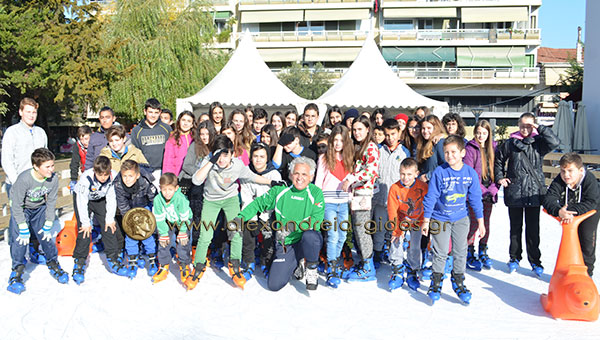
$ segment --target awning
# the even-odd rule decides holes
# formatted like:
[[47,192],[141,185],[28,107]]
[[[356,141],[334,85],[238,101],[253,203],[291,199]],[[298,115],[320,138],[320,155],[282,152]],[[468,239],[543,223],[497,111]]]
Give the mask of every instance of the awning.
[[258,52],[265,62],[280,62],[301,61],[302,57],[303,49],[301,48],[273,48],[271,49],[258,49]]
[[391,62],[455,62],[456,58],[455,49],[452,47],[384,47],[382,53],[386,61]]
[[232,12],[228,11],[220,11],[214,12],[214,11],[210,13],[214,19],[226,20],[230,18],[232,14]]
[[526,67],[525,47],[458,47],[456,54],[458,67]]
[[383,10],[384,18],[449,18],[453,18],[457,17],[457,8],[425,8],[427,9],[419,8],[388,8]]
[[354,61],[358,54],[361,48],[343,48],[306,48],[305,61]]
[[305,10],[305,16],[304,21],[324,21],[347,20],[359,20],[371,18],[370,17],[369,9],[366,8],[362,9],[348,9],[342,10],[338,9],[320,10]]
[[461,9],[461,19],[462,23],[471,23],[494,22],[504,22],[527,21],[529,19],[527,7],[480,7],[472,8],[466,7]]
[[280,22],[303,22],[303,14],[304,14],[302,10],[290,10],[288,11],[250,11],[242,12],[241,19],[241,23],[257,23]]

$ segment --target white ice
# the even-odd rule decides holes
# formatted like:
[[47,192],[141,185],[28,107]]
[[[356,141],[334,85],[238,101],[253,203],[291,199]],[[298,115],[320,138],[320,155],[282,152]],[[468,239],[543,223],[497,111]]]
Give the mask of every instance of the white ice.
[[[600,339],[599,322],[589,322],[554,320],[543,309],[539,301],[540,294],[547,292],[561,237],[559,223],[542,213],[541,221],[541,242],[542,262],[546,270],[541,279],[534,276],[525,259],[516,273],[509,274],[507,270],[509,231],[507,210],[501,200],[493,209],[489,253],[493,261],[494,269],[478,272],[468,271],[465,283],[474,296],[469,306],[462,305],[452,290],[448,279],[444,282],[442,298],[433,307],[425,293],[429,283],[424,281],[416,294],[405,287],[392,292],[388,291],[389,266],[383,266],[377,275],[377,282],[343,283],[338,289],[326,288],[324,278],[320,277],[318,291],[307,292],[304,282],[293,280],[279,292],[270,292],[265,287],[265,279],[260,273],[247,283],[244,291],[234,287],[225,269],[219,272],[209,268],[194,291],[187,292],[178,281],[176,269],[164,282],[153,285],[144,270],[133,280],[107,273],[104,256],[92,253],[84,284],[77,286],[72,280],[66,285],[59,284],[49,275],[46,267],[28,263],[26,267],[26,291],[19,296],[5,290],[11,264],[7,242],[0,243],[0,275],[5,285],[0,287],[0,339],[247,339],[307,339],[311,338],[378,339],[403,338],[436,339],[466,339],[470,338],[501,339]],[[67,272],[72,273],[73,260],[69,257],[62,257],[58,260]],[[600,270],[596,269],[594,280],[597,286],[600,280]]]

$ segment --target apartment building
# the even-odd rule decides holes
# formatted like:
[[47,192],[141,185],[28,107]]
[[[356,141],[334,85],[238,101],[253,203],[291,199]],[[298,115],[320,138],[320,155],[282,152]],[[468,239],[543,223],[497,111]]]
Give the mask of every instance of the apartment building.
[[327,69],[341,76],[357,55],[366,38],[372,34],[386,60],[397,75],[418,92],[431,98],[448,102],[452,111],[459,112],[466,118],[472,117],[471,109],[484,109],[484,117],[513,118],[534,108],[534,92],[540,84],[540,74],[536,59],[536,52],[541,43],[541,32],[538,26],[540,0],[258,0],[213,0],[214,9],[210,9],[217,27],[224,29],[227,21],[234,16],[235,22],[231,39],[215,44],[220,48],[233,49],[242,32],[249,31],[253,36],[260,53],[274,72],[297,61],[309,66],[320,63]]

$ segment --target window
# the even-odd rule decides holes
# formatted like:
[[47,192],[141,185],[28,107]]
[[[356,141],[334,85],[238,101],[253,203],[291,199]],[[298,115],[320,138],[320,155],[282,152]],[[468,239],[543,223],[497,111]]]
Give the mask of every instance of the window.
[[410,30],[414,29],[413,21],[411,20],[403,20],[389,19],[385,19],[384,22],[384,29],[387,30]]
[[433,29],[433,20],[431,19],[419,19],[418,22],[418,29]]

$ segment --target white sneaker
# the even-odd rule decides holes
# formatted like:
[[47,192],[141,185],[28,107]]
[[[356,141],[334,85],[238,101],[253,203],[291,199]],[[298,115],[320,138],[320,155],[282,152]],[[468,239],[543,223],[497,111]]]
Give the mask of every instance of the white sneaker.
[[316,267],[314,268],[307,268],[305,273],[306,281],[306,289],[309,290],[316,290],[318,285],[318,276],[317,269]]
[[303,258],[298,264],[298,265],[293,274],[296,279],[298,280],[302,280],[304,278],[305,274],[305,261]]

